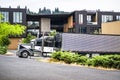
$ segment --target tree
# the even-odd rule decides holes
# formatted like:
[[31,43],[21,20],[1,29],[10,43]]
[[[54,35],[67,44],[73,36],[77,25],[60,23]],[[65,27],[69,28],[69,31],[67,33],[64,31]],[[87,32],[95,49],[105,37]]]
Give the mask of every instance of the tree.
[[57,34],[56,30],[52,30],[51,32],[50,30],[49,36],[55,36]]
[[0,23],[1,21],[3,17],[4,16],[0,14]]
[[26,38],[23,38],[22,42],[25,43],[30,43],[31,40],[36,38],[36,36],[34,36],[30,33],[28,33]]
[[1,22],[1,20],[3,17],[4,16],[0,15],[0,45],[4,46],[8,46],[10,44],[9,39],[8,37],[11,36],[18,36],[23,34],[25,30],[25,26],[18,24],[13,24],[13,25],[9,23],[3,22]]

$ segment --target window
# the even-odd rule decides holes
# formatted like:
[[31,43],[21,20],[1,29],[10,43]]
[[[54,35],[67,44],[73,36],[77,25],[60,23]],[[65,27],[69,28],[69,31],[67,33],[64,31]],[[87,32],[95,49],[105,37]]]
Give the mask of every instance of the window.
[[91,22],[92,20],[91,19],[91,15],[87,15],[87,22]]
[[1,21],[2,22],[9,22],[9,13],[7,12],[0,12],[1,15],[3,15],[3,17]]
[[16,23],[22,23],[22,12],[13,12],[13,22]]
[[116,20],[120,20],[120,15],[117,15],[116,18]]
[[113,20],[113,16],[111,15],[102,15],[102,22],[108,22]]
[[28,27],[34,23],[32,21],[28,21],[27,24]]
[[83,14],[79,14],[79,24],[83,24]]
[[42,40],[39,39],[39,42],[37,39],[35,46],[42,46]]
[[85,27],[80,27],[80,33],[87,33],[87,28]]

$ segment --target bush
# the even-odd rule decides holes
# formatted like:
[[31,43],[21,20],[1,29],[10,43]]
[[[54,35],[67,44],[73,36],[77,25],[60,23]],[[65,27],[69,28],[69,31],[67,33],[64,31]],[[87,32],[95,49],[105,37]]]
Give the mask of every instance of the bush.
[[106,59],[104,58],[106,57],[101,56],[97,56],[92,59],[93,60],[92,63],[93,61],[92,66],[98,67],[99,66],[105,66],[103,64]]
[[82,55],[75,54],[71,52],[67,52],[57,51],[58,52],[54,52],[52,55],[52,58],[60,61],[64,61],[66,63],[70,64],[71,63],[75,63],[85,65],[98,67],[113,68],[120,69],[120,55],[108,55],[100,56],[96,56],[92,58],[89,58],[85,56],[80,56]]
[[5,46],[0,46],[0,54],[5,54],[7,51],[7,47]]
[[30,43],[31,40],[37,37],[32,35],[33,34],[28,33],[26,38],[23,38],[22,42],[25,43]]
[[88,59],[86,62],[86,63],[88,66],[92,66],[93,64],[93,59]]
[[51,32],[50,30],[49,36],[55,36],[57,34],[56,30],[52,30]]
[[10,41],[8,37],[6,36],[1,35],[0,38],[0,45],[3,46],[8,46],[10,43]]
[[93,66],[98,67],[99,66],[108,68],[109,67],[113,64],[113,61],[111,60],[106,56],[95,56],[97,57],[93,57],[93,58],[88,60],[87,63],[88,66],[92,65]]
[[120,61],[114,61],[112,67],[113,68],[120,69]]
[[64,61],[64,62],[69,64],[73,62],[74,62],[73,57],[73,53],[67,52],[58,51],[53,53],[52,54],[52,58],[56,59],[60,61]]
[[52,54],[52,58],[56,59],[60,61],[60,57],[61,59],[60,55],[61,56],[63,52],[61,51],[56,51],[58,52],[53,52]]
[[59,52],[55,52],[52,54],[52,58],[56,59],[60,61],[64,61],[64,62],[69,64],[72,63],[78,63],[85,64],[86,60],[87,62],[87,57],[83,56],[81,56],[77,54],[71,52],[67,52],[57,51]]
[[89,66],[93,66],[98,67],[99,66],[107,68],[115,68],[120,69],[120,55],[105,55],[103,56],[98,56],[91,58],[93,59],[88,59],[87,62],[88,67]]
[[73,55],[73,53],[67,52],[63,52],[61,56],[60,55],[60,60],[64,61],[64,62],[69,64],[74,62]]
[[76,63],[80,64],[85,65],[88,59],[88,57],[84,56],[79,56],[76,62]]
[[111,67],[114,68],[120,69],[120,55],[107,55],[108,58],[114,62],[112,64]]
[[120,55],[114,54],[116,55],[106,55],[108,58],[116,61],[120,61]]

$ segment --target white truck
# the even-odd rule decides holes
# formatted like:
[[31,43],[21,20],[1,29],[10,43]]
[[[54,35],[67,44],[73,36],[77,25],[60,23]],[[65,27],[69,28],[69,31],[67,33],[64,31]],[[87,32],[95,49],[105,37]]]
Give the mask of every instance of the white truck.
[[45,36],[44,39],[44,50],[42,47],[42,43],[43,37],[36,39],[35,39],[30,42],[32,43],[27,45],[21,44],[18,46],[18,50],[17,54],[20,58],[21,57],[27,58],[29,56],[33,56],[35,52],[38,52],[42,54],[47,53],[51,53],[57,50],[57,49],[61,49],[63,51],[69,51],[76,52],[84,54],[89,54],[89,56],[92,54],[105,54],[103,53],[108,54],[120,54],[120,35],[98,35],[84,34],[68,33],[63,33],[60,35],[56,35],[55,37]]
[[55,40],[54,36],[43,36],[45,37],[38,38],[31,40],[31,43],[27,44],[19,44],[18,47],[18,51],[16,53],[17,56],[23,58],[27,58],[29,56],[34,56],[35,53],[39,53],[37,54],[44,56],[45,52],[47,55],[47,53],[51,53],[55,51],[57,48],[55,46]]

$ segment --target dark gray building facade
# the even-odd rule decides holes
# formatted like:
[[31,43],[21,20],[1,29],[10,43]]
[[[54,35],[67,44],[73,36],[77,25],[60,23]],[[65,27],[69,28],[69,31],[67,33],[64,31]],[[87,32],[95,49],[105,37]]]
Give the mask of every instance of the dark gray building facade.
[[[62,11],[58,12],[60,11],[57,9],[57,13],[53,11],[53,14],[52,12],[51,14],[52,11],[49,10],[50,13],[49,14],[48,11],[43,10],[45,11],[40,12],[42,10],[39,10],[39,12],[40,13],[33,13],[31,14],[28,10],[27,8],[21,9],[20,7],[16,8],[11,8],[12,7],[8,8],[0,8],[0,14],[1,14],[5,17],[0,21],[4,22],[8,22],[12,24],[21,24],[27,26],[27,32],[34,32],[32,33],[37,32],[35,33],[40,32],[41,32],[40,27],[41,27],[40,24],[41,24],[40,22],[41,18],[48,18],[50,19],[51,29],[54,29],[59,32],[69,32],[75,33],[90,34],[94,34],[95,31],[99,32],[101,28],[101,24],[105,22],[109,22],[113,21],[120,20],[120,12],[107,11],[103,11],[97,10],[96,11],[84,10],[76,11],[67,13]],[[68,24],[67,29],[66,31],[64,30],[65,24]],[[72,25],[72,27],[69,26],[69,23],[73,24]],[[69,20],[69,16],[70,17],[72,16],[71,20]],[[49,9],[45,9],[47,10]],[[45,12],[46,12],[48,12],[46,13]]]
[[106,11],[99,11],[101,10],[95,11],[84,10],[80,11],[74,11],[71,15],[75,16],[74,17],[74,19],[73,19],[75,23],[74,28],[74,32],[76,33],[80,33],[87,34],[85,33],[90,34],[94,34],[95,30],[99,32],[101,28],[101,24],[107,22],[117,21],[120,20],[120,12]]

